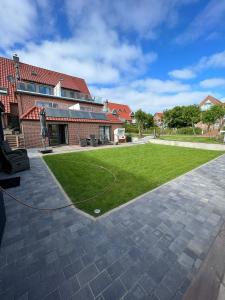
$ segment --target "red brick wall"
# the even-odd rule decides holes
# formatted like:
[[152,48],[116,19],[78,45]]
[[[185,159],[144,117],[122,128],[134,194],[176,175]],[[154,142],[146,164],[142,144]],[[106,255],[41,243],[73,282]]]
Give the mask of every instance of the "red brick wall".
[[19,115],[21,115],[25,113],[31,108],[34,106],[36,101],[40,101],[44,102],[44,101],[48,102],[52,102],[64,105],[68,105],[71,106],[77,103],[79,103],[84,106],[91,106],[95,112],[101,112],[103,107],[103,105],[96,105],[92,103],[80,102],[74,100],[74,101],[67,100],[54,98],[49,97],[45,97],[21,94],[19,94],[17,95],[19,106]]
[[[104,124],[94,123],[75,123],[55,122],[47,122],[47,124],[68,124],[68,131],[69,145],[75,145],[79,143],[78,136],[81,138],[85,138],[90,136],[90,134],[95,134],[97,138],[98,136],[99,138],[99,126],[104,126]],[[38,148],[42,147],[42,143],[40,133],[40,125],[39,121],[22,121],[22,130],[24,135],[25,141],[25,147],[28,148]],[[111,127],[111,139],[113,140],[114,136],[113,131],[117,128],[122,126],[119,124],[112,124]],[[107,127],[110,124],[106,124]]]

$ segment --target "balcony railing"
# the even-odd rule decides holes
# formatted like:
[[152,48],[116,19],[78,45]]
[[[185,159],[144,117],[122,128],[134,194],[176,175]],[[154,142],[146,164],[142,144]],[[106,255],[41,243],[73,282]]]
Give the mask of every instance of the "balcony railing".
[[28,82],[23,82],[19,81],[17,85],[17,91],[30,93],[33,94],[43,95],[53,97],[59,97],[64,99],[73,100],[83,101],[88,102],[92,102],[97,103],[102,105],[103,101],[101,97],[92,97],[88,94],[85,94],[80,92],[69,90],[61,89],[61,96],[57,95],[54,94],[54,87],[50,86],[39,84]]

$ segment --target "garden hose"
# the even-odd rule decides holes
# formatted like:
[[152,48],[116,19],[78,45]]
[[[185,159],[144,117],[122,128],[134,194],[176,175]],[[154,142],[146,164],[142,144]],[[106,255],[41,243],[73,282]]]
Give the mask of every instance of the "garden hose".
[[[78,204],[92,200],[98,196],[99,196],[111,190],[112,188],[112,187],[117,180],[117,178],[115,174],[110,170],[102,166],[91,164],[106,171],[110,174],[111,174],[113,178],[113,182],[105,188],[98,193],[95,194],[95,195],[78,202],[74,203],[72,203],[55,208],[41,208],[30,205],[20,200],[15,196],[10,193],[0,186],[0,191],[2,192],[14,200],[18,203],[24,206],[35,210],[42,211],[46,211],[46,212],[50,211],[54,211],[59,210],[72,206],[76,206]],[[70,163],[72,162],[71,160]]]

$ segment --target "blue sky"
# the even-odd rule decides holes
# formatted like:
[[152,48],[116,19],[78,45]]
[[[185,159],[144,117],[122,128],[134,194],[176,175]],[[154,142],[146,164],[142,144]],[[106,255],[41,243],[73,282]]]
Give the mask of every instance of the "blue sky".
[[199,103],[208,93],[225,101],[225,0],[126,0],[120,1],[96,0],[20,0],[18,5],[18,0],[0,0],[0,55],[10,57],[16,52],[20,57],[21,61],[35,65],[59,71],[84,78],[87,82],[91,92],[95,96],[100,96],[111,101],[129,104],[133,110],[141,109],[153,113],[178,105],[186,105],[192,103]]

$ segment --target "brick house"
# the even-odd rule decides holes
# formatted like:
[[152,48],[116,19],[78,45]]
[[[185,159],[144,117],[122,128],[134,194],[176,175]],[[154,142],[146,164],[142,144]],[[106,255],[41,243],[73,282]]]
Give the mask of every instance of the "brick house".
[[123,123],[127,123],[134,124],[136,123],[134,116],[134,114],[128,105],[121,104],[110,102],[107,99],[104,104],[104,110],[105,112],[113,114],[113,115],[118,117]]
[[49,140],[49,145],[56,145],[65,144],[74,145],[79,143],[79,139],[89,137],[91,133],[101,140],[105,137],[112,141],[114,129],[122,126],[122,121],[115,115],[109,112],[103,112],[103,104],[97,99],[92,97],[84,79],[41,68],[20,62],[18,57],[14,55],[13,60],[0,57],[0,101],[5,105],[5,112],[3,116],[2,115],[4,128],[13,128],[18,131],[23,135],[26,148],[42,147],[40,132],[40,119],[39,115],[41,108],[45,108],[46,112]]
[[155,125],[159,127],[163,127],[163,112],[156,112],[153,117],[154,123]]
[[[224,105],[224,103],[218,99],[210,95],[209,95],[201,101],[199,105],[201,111],[203,112],[209,109],[214,105]],[[203,130],[207,130],[208,125],[201,122],[200,122],[196,124],[196,127],[201,128]],[[221,120],[217,120],[215,124],[213,125],[211,129],[214,129],[216,134],[220,125]]]

